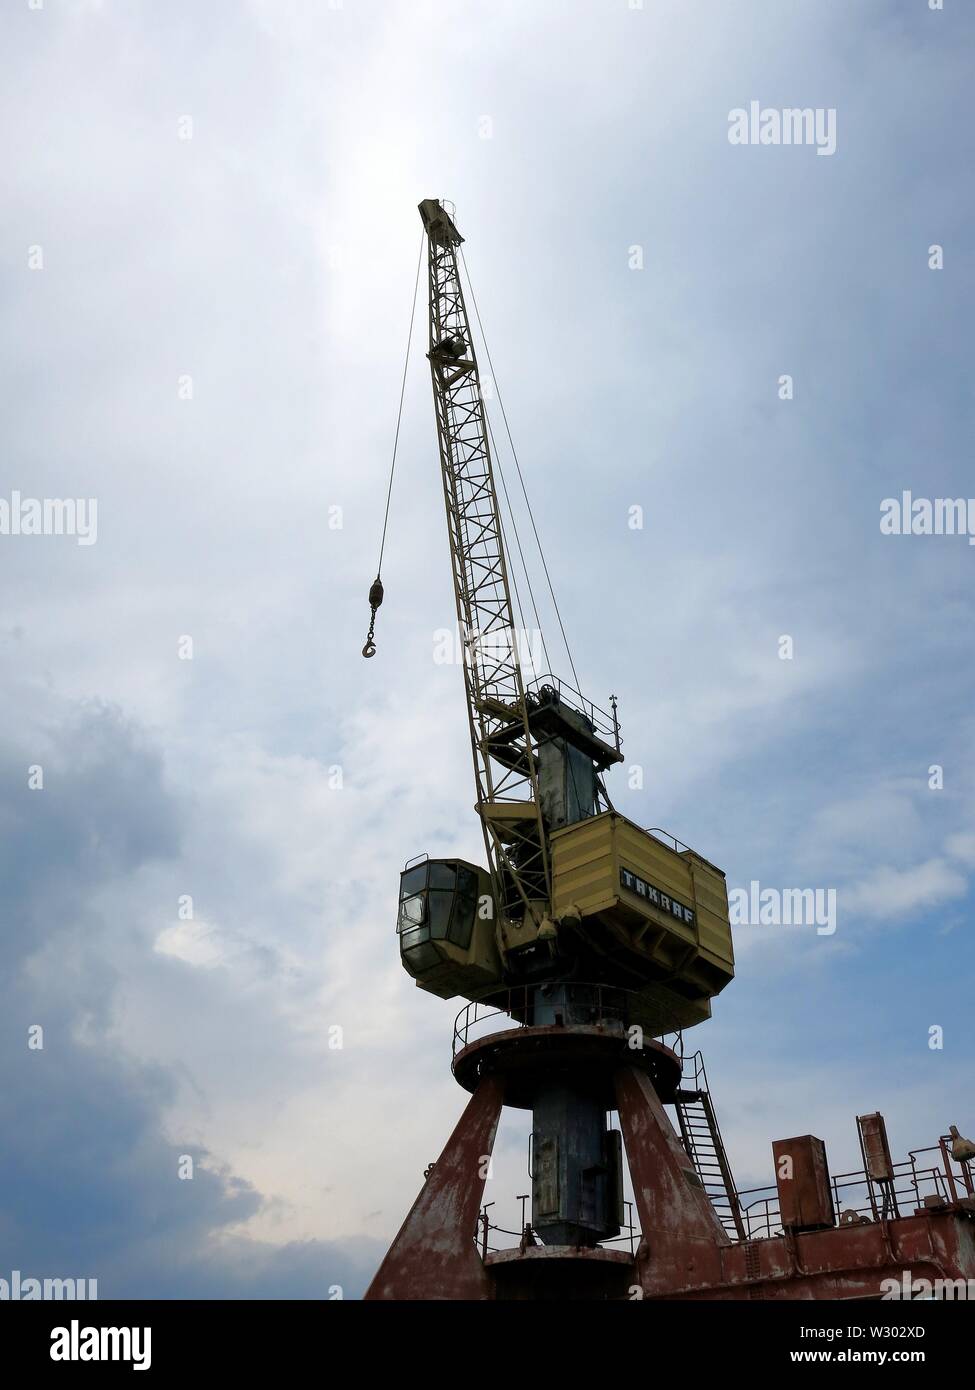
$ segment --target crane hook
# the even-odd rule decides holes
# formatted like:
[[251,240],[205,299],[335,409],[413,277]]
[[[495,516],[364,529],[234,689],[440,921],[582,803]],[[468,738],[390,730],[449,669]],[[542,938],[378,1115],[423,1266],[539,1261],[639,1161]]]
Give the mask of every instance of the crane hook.
[[374,656],[377,650],[374,638],[374,629],[378,607],[383,603],[384,589],[379,575],[370,587],[368,598],[371,610],[371,617],[366,642],[362,649],[362,657],[369,658]]

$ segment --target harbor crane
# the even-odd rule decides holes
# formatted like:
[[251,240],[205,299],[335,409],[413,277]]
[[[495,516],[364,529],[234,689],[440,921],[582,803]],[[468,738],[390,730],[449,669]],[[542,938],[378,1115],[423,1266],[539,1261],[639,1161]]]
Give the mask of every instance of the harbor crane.
[[[452,210],[434,198],[419,203],[426,244],[429,362],[474,776],[475,808],[483,833],[485,864],[425,856],[407,863],[400,877],[397,931],[402,965],[420,988],[442,998],[467,1000],[456,1028],[453,1073],[472,1098],[370,1286],[367,1299],[448,1298],[652,1297],[710,1288],[712,1296],[747,1296],[747,1285],[780,1278],[780,1264],[737,1256],[748,1243],[739,1201],[701,1073],[688,1086],[682,1033],[710,1017],[711,1001],[734,977],[734,960],[725,876],[710,860],[659,829],[646,830],[612,806],[606,778],[623,757],[615,697],[608,714],[553,674],[526,677],[518,642],[506,535],[474,335],[461,278],[461,236]],[[531,1215],[515,1248],[491,1254],[473,1241],[491,1152],[503,1106],[531,1111]],[[816,1139],[795,1160],[812,1191],[794,1226],[818,1231],[828,1225]],[[624,1145],[642,1234],[636,1251],[613,1245],[622,1230]],[[376,655],[375,622],[385,592],[378,573],[369,593],[371,618],[364,656]],[[662,1107],[676,1106],[677,1130]]]

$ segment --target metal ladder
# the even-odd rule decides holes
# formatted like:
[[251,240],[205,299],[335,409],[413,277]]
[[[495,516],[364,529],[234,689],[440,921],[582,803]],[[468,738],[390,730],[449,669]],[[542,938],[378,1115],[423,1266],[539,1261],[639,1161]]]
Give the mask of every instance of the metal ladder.
[[682,1058],[683,1069],[681,1083],[674,1101],[681,1139],[717,1215],[731,1239],[746,1240],[746,1232],[737,1191],[718,1125],[708,1087],[702,1055],[700,1051]]

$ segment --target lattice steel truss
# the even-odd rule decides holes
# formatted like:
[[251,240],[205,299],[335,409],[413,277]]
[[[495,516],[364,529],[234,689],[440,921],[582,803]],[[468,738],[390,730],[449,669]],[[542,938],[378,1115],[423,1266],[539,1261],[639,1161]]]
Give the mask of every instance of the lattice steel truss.
[[431,200],[420,206],[428,237],[429,352],[452,566],[478,801],[496,902],[505,919],[521,918],[526,910],[538,921],[551,901],[550,872],[539,798],[535,748],[531,734],[509,586],[505,550],[476,357],[459,274],[456,248],[462,240],[446,210]]

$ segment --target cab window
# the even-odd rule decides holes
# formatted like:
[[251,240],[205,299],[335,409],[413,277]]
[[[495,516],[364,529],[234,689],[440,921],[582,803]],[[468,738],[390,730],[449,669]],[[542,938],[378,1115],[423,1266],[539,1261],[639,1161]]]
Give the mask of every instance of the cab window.
[[472,934],[477,903],[477,876],[470,870],[458,865],[457,874],[457,883],[449,932],[449,940],[461,949],[469,948]]

